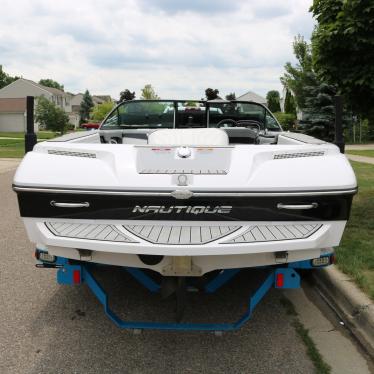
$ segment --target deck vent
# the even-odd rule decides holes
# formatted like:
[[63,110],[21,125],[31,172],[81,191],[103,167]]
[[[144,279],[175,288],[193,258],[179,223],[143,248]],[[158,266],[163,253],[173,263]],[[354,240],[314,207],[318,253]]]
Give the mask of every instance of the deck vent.
[[298,158],[307,157],[324,156],[326,152],[322,151],[314,151],[312,152],[307,152],[289,153],[275,154],[274,157],[274,159],[279,159]]
[[83,152],[66,151],[62,150],[56,150],[50,149],[49,151],[48,149],[48,154],[60,155],[65,156],[79,157],[90,158],[96,158],[96,154],[95,153]]
[[189,169],[144,169],[139,172],[139,174],[183,174],[204,175],[225,175],[229,172],[228,171],[223,169],[195,169],[197,170]]

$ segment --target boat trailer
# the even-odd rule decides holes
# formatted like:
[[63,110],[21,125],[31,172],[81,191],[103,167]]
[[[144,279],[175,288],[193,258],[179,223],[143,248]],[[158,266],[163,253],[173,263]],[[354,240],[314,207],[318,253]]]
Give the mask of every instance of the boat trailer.
[[[39,261],[37,268],[57,268],[57,283],[63,285],[77,285],[86,284],[104,308],[105,313],[117,327],[125,329],[132,329],[136,332],[147,329],[164,330],[207,331],[220,332],[238,330],[250,319],[255,308],[271,288],[282,289],[292,289],[299,288],[301,279],[297,270],[322,268],[334,263],[334,254],[330,253],[312,260],[306,260],[274,266],[266,266],[260,268],[268,271],[266,278],[258,288],[249,297],[245,313],[236,321],[231,323],[205,323],[159,322],[129,321],[120,319],[109,306],[108,295],[95,278],[92,272],[94,264],[82,261],[71,260],[61,257],[53,256],[44,251],[36,249],[35,256]],[[223,286],[243,269],[226,269],[221,271],[204,285],[203,291],[207,293],[213,293]],[[122,267],[127,272],[149,291],[153,293],[161,293],[161,285],[140,268]]]

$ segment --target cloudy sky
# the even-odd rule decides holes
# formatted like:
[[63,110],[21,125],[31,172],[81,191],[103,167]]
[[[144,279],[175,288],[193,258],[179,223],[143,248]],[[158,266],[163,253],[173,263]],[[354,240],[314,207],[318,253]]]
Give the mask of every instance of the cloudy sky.
[[126,87],[139,93],[144,84],[151,83],[162,98],[201,98],[206,87],[218,88],[223,95],[233,91],[238,95],[251,90],[263,95],[271,89],[282,89],[279,80],[285,61],[293,61],[292,48],[293,37],[299,33],[309,39],[313,26],[313,20],[308,10],[311,0],[154,0],[64,0],[60,1],[40,0],[1,0],[0,47],[0,63],[6,72],[37,81],[42,78],[52,78],[63,84],[66,91],[77,92],[88,89],[95,94],[111,94],[114,98]]

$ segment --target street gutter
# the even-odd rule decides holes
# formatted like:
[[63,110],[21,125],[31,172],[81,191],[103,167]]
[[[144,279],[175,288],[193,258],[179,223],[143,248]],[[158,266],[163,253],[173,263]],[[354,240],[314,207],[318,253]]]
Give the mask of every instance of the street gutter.
[[357,287],[352,278],[338,270],[336,266],[332,266],[312,272],[313,279],[317,288],[327,300],[330,305],[340,317],[350,331],[357,339],[370,356],[374,359],[374,302],[362,291]]

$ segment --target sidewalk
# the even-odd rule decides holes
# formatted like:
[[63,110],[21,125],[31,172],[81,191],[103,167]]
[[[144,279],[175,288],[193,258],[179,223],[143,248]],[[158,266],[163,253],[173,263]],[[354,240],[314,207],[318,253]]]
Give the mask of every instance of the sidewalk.
[[353,161],[365,163],[374,164],[374,157],[359,156],[359,155],[346,154],[346,155],[348,159]]
[[369,150],[374,149],[374,143],[370,144],[360,144],[346,145],[345,148],[347,150]]
[[14,158],[0,158],[0,174],[5,173],[12,170],[16,169],[19,164],[21,160],[22,159]]

